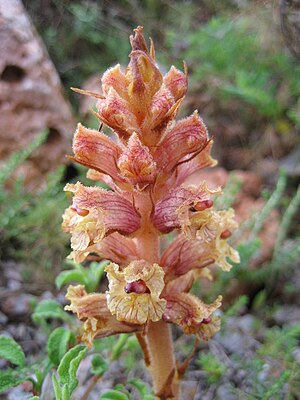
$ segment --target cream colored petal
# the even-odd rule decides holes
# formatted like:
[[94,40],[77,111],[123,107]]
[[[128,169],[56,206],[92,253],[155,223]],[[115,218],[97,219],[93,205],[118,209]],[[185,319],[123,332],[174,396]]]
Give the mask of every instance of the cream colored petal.
[[82,251],[86,249],[88,247],[90,240],[89,236],[87,232],[83,230],[77,230],[73,231],[71,239],[71,246],[73,250]]
[[[161,318],[166,304],[165,300],[159,298],[164,286],[164,273],[161,267],[156,264],[151,264],[143,260],[131,261],[131,263],[121,271],[118,265],[113,263],[109,265],[105,268],[109,282],[109,289],[106,293],[107,297],[107,304],[110,311],[120,321],[124,321],[139,324],[143,324],[150,320],[157,321]],[[145,290],[140,291],[128,290],[127,288],[135,287],[134,283],[141,285]]]
[[85,321],[82,328],[81,340],[86,343],[90,347],[92,347],[93,339],[108,336],[115,334],[137,332],[142,328],[138,325],[127,324],[119,321],[114,317],[108,309],[105,294],[91,293],[93,294],[87,294],[83,285],[79,285],[77,286],[69,286],[66,298],[71,301],[70,305],[65,306],[65,309],[77,314],[78,318]]
[[221,321],[220,317],[212,317],[210,322],[208,323],[204,323],[200,324],[198,331],[196,332],[196,336],[201,340],[205,341],[209,341],[215,333],[216,333],[220,330],[221,326]]

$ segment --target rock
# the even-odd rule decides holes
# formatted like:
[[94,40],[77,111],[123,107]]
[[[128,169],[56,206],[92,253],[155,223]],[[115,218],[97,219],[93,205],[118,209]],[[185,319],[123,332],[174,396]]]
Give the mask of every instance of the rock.
[[226,383],[218,388],[217,391],[217,399],[224,400],[234,400],[238,399],[238,398],[237,394],[234,394],[234,389],[230,383]]
[[274,315],[274,318],[277,324],[282,325],[288,324],[289,325],[294,325],[299,324],[300,318],[300,310],[297,306],[289,305],[284,305],[277,310]]
[[26,183],[30,188],[38,186],[43,182],[43,174],[54,169],[65,160],[65,154],[70,152],[71,139],[75,126],[70,107],[63,95],[60,81],[57,73],[37,33],[32,25],[20,0],[2,0],[0,4],[0,111],[1,115],[0,126],[0,139],[1,143],[0,158],[2,164],[16,151],[25,148],[43,131],[48,128],[50,133],[44,144],[37,150],[33,154],[19,170],[18,173],[23,175]]

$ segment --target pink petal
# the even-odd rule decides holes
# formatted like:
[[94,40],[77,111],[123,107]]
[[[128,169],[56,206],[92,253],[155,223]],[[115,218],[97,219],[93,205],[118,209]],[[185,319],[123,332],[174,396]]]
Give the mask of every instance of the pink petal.
[[146,186],[151,183],[153,183],[156,177],[156,165],[150,152],[147,146],[143,146],[136,133],[134,133],[130,138],[128,142],[127,147],[120,157],[118,161],[118,165],[121,175],[129,182],[133,185],[138,185],[140,189]]
[[116,162],[122,151],[120,147],[105,135],[95,130],[89,129],[78,123],[78,127],[73,140],[73,151],[75,155],[74,160],[79,163],[95,170],[111,176],[115,181],[122,181],[118,173]]
[[166,173],[172,171],[176,166],[185,156],[194,154],[200,152],[206,146],[208,139],[208,134],[205,125],[196,112],[193,115],[178,122],[172,127],[167,130],[158,146],[158,150],[154,153],[154,157],[158,164],[159,168]]
[[97,104],[97,108],[98,112],[97,117],[105,124],[114,130],[119,136],[122,140],[128,139],[133,131],[138,132],[138,126],[135,115],[130,111],[130,107],[128,103],[123,99],[119,95],[112,87],[109,90],[106,98],[102,100],[98,100]]
[[193,187],[186,187],[180,186],[170,191],[168,195],[156,203],[152,217],[152,221],[155,227],[162,232],[165,233],[172,231],[173,229],[180,228],[184,219],[188,219],[189,212],[196,211],[195,207],[200,203],[205,205],[207,202],[207,207],[211,207],[210,198],[211,193],[204,182],[199,188]]
[[74,194],[72,206],[84,210],[101,209],[104,213],[104,223],[107,231],[110,232],[117,231],[123,234],[131,234],[140,228],[140,216],[130,202],[114,192],[107,191],[98,187],[86,187],[78,182],[75,185],[67,184],[64,190],[73,192]]
[[91,252],[94,252],[100,256],[101,258],[106,259],[123,266],[128,264],[138,258],[136,246],[133,240],[125,237],[116,232],[104,238],[100,243],[95,244],[91,249]]
[[182,98],[186,93],[188,86],[187,71],[185,66],[185,73],[184,73],[172,66],[168,73],[164,76],[163,81],[166,87],[169,89],[173,96],[176,101]]
[[174,279],[175,277],[187,274],[190,270],[197,268],[202,268],[214,262],[209,245],[207,245],[203,240],[188,240],[182,233],[174,240],[164,252],[161,258],[160,263],[166,274],[166,280]]
[[194,157],[189,155],[184,158],[180,163],[177,168],[177,180],[176,182],[178,186],[185,181],[190,175],[204,168],[208,167],[212,167],[217,165],[217,161],[212,158],[210,154],[213,143],[213,140],[209,140],[206,145],[198,155],[197,153]]

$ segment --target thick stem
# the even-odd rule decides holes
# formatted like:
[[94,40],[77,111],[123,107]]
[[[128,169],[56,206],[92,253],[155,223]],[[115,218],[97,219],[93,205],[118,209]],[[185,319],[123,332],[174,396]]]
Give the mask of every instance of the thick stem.
[[[162,320],[155,322],[150,321],[148,328],[145,335],[145,344],[147,347],[146,351],[147,359],[149,354],[150,362],[149,369],[152,376],[154,391],[156,398],[162,399],[179,399],[179,384],[177,380],[177,371],[173,348],[173,344],[170,326]],[[136,200],[136,205],[142,217],[142,227],[138,236],[135,240],[137,245],[139,256],[143,259],[152,263],[158,263],[160,255],[159,248],[159,237],[157,232],[150,221],[150,216],[152,205],[150,197],[144,196],[139,196]]]
[[150,365],[149,369],[152,376],[155,396],[156,395],[160,400],[173,398],[174,399],[179,399],[179,383],[177,379],[177,375],[176,366],[173,348],[173,344],[170,326],[162,320],[156,322],[150,322],[146,338],[149,354],[150,352]]

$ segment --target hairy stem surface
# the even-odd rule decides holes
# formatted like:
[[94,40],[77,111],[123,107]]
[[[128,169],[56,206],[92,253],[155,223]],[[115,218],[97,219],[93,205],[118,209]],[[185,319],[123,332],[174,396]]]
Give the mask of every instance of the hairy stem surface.
[[[179,399],[179,385],[177,381],[177,375],[171,330],[170,326],[162,320],[155,322],[150,322],[145,335],[145,343],[148,349],[143,349],[144,353],[146,352],[150,362],[149,369],[152,376],[154,392],[157,397],[162,400],[169,398]],[[136,200],[136,205],[138,210],[142,216],[143,222],[140,234],[136,239],[139,254],[141,258],[152,263],[158,263],[160,255],[159,248],[160,240],[157,232],[150,221],[150,216],[152,208],[152,203],[150,197],[141,195]]]

